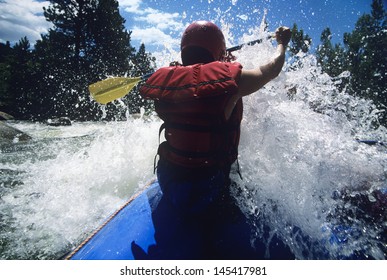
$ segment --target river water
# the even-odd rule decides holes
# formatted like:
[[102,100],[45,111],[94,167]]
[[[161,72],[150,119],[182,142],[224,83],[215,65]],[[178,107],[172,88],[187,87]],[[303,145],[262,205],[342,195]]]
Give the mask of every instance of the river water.
[[[238,186],[234,193],[254,228],[251,239],[260,238],[269,244],[275,234],[287,244],[298,259],[387,258],[387,223],[386,219],[387,169],[386,146],[360,144],[356,138],[386,141],[386,128],[374,126],[378,112],[371,102],[350,96],[337,88],[342,77],[331,78],[321,72],[313,55],[300,55],[297,59],[297,67],[289,67],[289,60],[280,76],[259,92],[245,98],[239,161],[243,178],[235,177]],[[53,127],[38,123],[13,121],[8,124],[32,136],[32,140],[25,142],[14,140],[0,145],[0,259],[58,259],[77,245],[112,212],[154,177],[153,162],[158,143],[158,131],[161,121],[155,116],[129,119],[123,122],[95,122],[77,123],[64,127]],[[247,69],[265,61],[275,49],[270,41],[247,47],[238,54],[238,59]],[[269,234],[261,227],[263,220],[269,227]],[[264,36],[257,29],[252,37]]]

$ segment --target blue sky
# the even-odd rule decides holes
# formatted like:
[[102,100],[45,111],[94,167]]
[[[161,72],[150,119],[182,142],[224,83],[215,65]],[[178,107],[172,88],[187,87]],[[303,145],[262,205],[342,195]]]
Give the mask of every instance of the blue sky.
[[[133,39],[142,41],[148,45],[154,45],[161,44],[165,41],[179,38],[185,26],[194,20],[203,19],[209,19],[220,25],[224,24],[231,25],[231,32],[236,39],[250,30],[260,24],[265,13],[270,29],[274,31],[279,25],[286,25],[290,27],[295,23],[309,35],[313,38],[314,43],[318,45],[322,30],[326,27],[330,27],[333,34],[333,41],[341,42],[343,33],[352,31],[359,16],[370,12],[372,0],[265,0],[259,1],[251,0],[170,0],[121,0],[121,13],[127,20],[127,26],[129,30],[133,30]],[[162,31],[158,35],[155,29],[157,25],[164,25],[164,29],[160,27],[157,31]],[[151,20],[156,10],[159,15]]]
[[[145,42],[147,51],[158,52],[166,48],[178,49],[181,34],[186,26],[192,21],[202,19],[211,20],[223,28],[229,29],[233,39],[231,43],[240,43],[240,39],[243,34],[249,34],[252,28],[257,27],[261,22],[265,14],[271,31],[280,25],[286,25],[290,27],[295,23],[307,34],[312,37],[314,46],[318,45],[321,32],[326,27],[330,27],[333,34],[333,42],[341,42],[343,33],[352,31],[359,16],[365,13],[370,13],[372,0],[237,0],[119,0],[121,14],[126,20],[126,28],[132,31],[132,44],[137,48],[141,42]],[[48,5],[49,1],[35,0],[0,0],[0,42],[10,41],[13,43],[18,41],[22,36],[27,36],[33,45],[35,40],[40,38],[40,34],[45,33],[50,26],[45,20],[41,8]]]

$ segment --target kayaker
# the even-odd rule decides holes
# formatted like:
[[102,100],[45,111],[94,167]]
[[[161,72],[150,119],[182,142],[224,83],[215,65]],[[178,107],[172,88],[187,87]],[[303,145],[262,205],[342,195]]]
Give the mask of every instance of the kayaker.
[[[229,218],[239,211],[230,206],[235,204],[229,192],[230,182],[229,175],[231,167],[237,160],[241,121],[243,113],[242,97],[257,91],[279,74],[285,61],[285,51],[292,33],[288,27],[279,27],[276,31],[277,51],[270,62],[251,70],[242,69],[242,65],[237,62],[230,62],[226,49],[224,36],[221,30],[213,23],[206,21],[195,21],[187,27],[181,39],[181,53],[182,65],[178,63],[172,66],[161,68],[152,75],[140,89],[142,97],[155,100],[155,110],[164,122],[160,129],[160,135],[164,130],[165,141],[160,144],[158,150],[159,160],[157,166],[157,175],[163,194],[162,202],[175,212],[175,218],[203,222],[207,228],[214,224],[215,220],[220,220],[219,215]],[[167,229],[164,234],[159,232],[159,236],[168,236]]]

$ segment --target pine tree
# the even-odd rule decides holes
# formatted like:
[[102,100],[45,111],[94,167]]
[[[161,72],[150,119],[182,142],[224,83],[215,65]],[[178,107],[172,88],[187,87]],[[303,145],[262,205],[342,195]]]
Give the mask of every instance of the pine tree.
[[9,82],[11,74],[10,71],[9,58],[12,52],[12,49],[8,40],[6,44],[0,43],[0,111],[11,113],[10,110],[11,109],[13,104],[12,97],[9,91]]
[[37,59],[43,73],[41,87],[50,100],[46,104],[48,115],[67,116],[81,120],[93,118],[97,119],[101,114],[96,103],[90,100],[87,86],[92,83],[111,75],[123,75],[130,72],[129,60],[134,51],[130,44],[130,33],[125,30],[124,19],[119,15],[118,2],[114,0],[50,0],[51,5],[43,10],[47,20],[53,23],[54,27],[48,32],[36,46]]
[[93,20],[90,24],[90,33],[88,53],[93,72],[98,74],[99,78],[103,78],[107,76],[121,76],[127,74],[132,69],[129,63],[129,59],[134,56],[135,50],[130,44],[131,37],[131,32],[126,31],[124,26],[125,20],[119,15],[118,2],[114,0],[100,0],[98,3],[97,8],[94,12],[94,16],[89,19]]
[[[344,43],[347,49],[347,56],[349,60],[349,64],[348,69],[351,73],[351,80],[350,89],[353,94],[371,99],[378,105],[380,109],[385,110],[387,106],[387,32],[387,14],[384,9],[382,0],[373,0],[371,14],[365,14],[359,18],[353,32],[344,34]],[[385,112],[381,120],[382,123],[387,124],[387,114]]]
[[292,33],[290,50],[291,54],[295,55],[299,53],[301,51],[305,53],[309,51],[312,41],[309,35],[304,35],[304,31],[301,29],[299,30],[297,25],[295,22],[292,28]]
[[[131,73],[131,76],[137,77],[153,72],[156,67],[155,62],[155,58],[151,56],[151,54],[146,52],[145,45],[141,44],[138,51],[131,61],[133,66]],[[143,99],[140,95],[138,88],[133,89],[129,95],[127,95],[125,99],[130,109],[131,113],[140,113],[140,108],[144,108],[146,112],[154,112],[154,106],[152,101]]]
[[373,0],[371,14],[365,14],[360,17],[356,23],[355,28],[352,32],[344,34],[344,47],[337,43],[334,47],[331,42],[331,33],[329,28],[324,29],[321,35],[321,44],[318,48],[316,54],[318,60],[324,72],[333,77],[338,75],[345,71],[350,72],[350,77],[341,84],[341,88],[345,86],[351,94],[373,100],[378,107],[385,112],[380,114],[380,122],[385,125],[387,124],[387,90],[386,86],[387,80],[387,15],[384,9],[382,0]]
[[37,115],[39,108],[35,105],[36,97],[34,89],[36,89],[36,68],[33,59],[33,52],[31,49],[30,43],[27,37],[23,37],[15,45],[7,58],[7,62],[9,69],[9,76],[7,82],[7,89],[9,100],[7,111],[18,119],[32,119],[34,115]]
[[138,51],[135,55],[132,60],[133,68],[131,75],[136,76],[140,76],[152,72],[156,66],[155,63],[155,58],[151,56],[151,54],[146,52],[146,49],[144,44],[142,43]]
[[44,8],[44,14],[47,20],[53,23],[54,27],[50,29],[47,35],[42,36],[42,40],[36,43],[36,51],[42,72],[41,91],[46,93],[47,100],[43,103],[47,109],[47,116],[68,116],[72,118],[81,118],[81,114],[86,114],[89,109],[86,102],[81,102],[87,100],[86,95],[87,80],[85,78],[87,71],[87,61],[85,56],[85,52],[87,48],[88,24],[88,16],[95,8],[97,1],[93,0],[89,1],[79,0],[50,0],[51,5],[47,8]]
[[316,54],[317,59],[323,71],[332,77],[335,77],[339,75],[343,72],[348,69],[348,63],[345,52],[344,48],[339,44],[333,45],[331,41],[332,34],[331,33],[330,28],[325,28],[322,33],[320,39],[321,37],[321,43],[318,47]]

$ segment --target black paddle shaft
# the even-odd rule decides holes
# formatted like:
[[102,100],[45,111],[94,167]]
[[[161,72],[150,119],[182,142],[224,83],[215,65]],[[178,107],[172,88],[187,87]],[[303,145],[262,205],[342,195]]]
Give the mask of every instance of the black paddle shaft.
[[[265,39],[259,39],[255,40],[245,43],[226,49],[227,52],[231,52],[236,51],[241,49],[245,46],[248,45],[246,46],[251,46],[253,45],[263,43],[261,42]],[[272,37],[271,35],[266,38],[267,39],[273,38]]]

